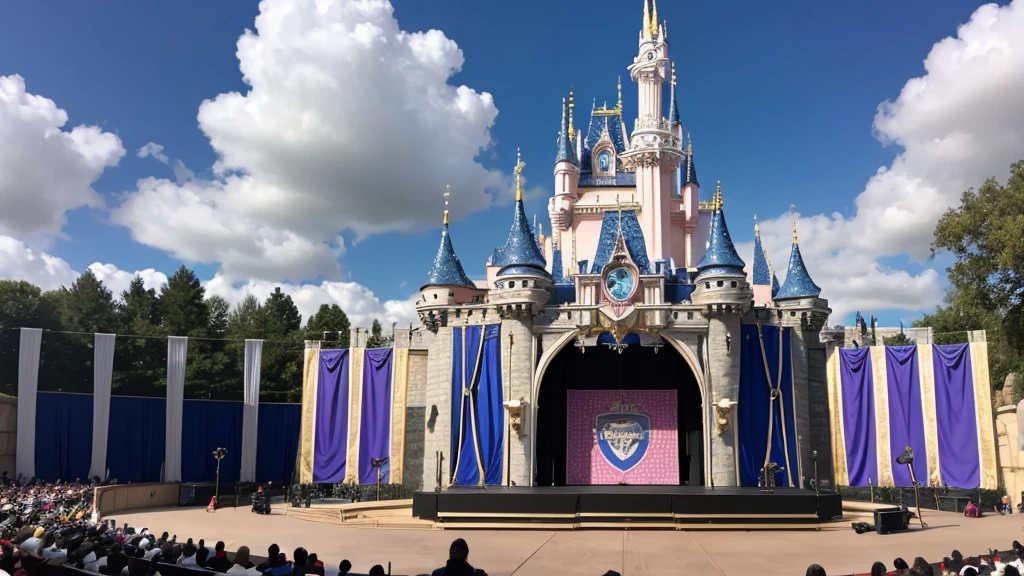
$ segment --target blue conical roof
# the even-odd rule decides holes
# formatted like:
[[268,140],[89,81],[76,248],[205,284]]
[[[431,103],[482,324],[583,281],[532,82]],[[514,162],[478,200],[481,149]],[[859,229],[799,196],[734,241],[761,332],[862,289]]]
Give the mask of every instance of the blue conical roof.
[[518,198],[515,207],[513,224],[505,244],[493,253],[490,264],[494,266],[506,267],[510,266],[535,268],[547,275],[545,268],[545,260],[539,249],[527,219],[522,200]]
[[753,273],[753,285],[770,285],[772,281],[772,272],[765,252],[762,244],[759,232],[759,227],[755,222],[755,237],[754,250]]
[[569,137],[567,117],[568,105],[564,98],[562,104],[562,113],[560,129],[557,142],[557,153],[555,163],[567,161],[575,165],[579,164],[574,147]]
[[726,223],[722,207],[720,182],[714,198],[715,205],[712,217],[708,248],[704,256],[697,266],[699,275],[712,274],[744,274],[745,263],[739,256],[731,239]]
[[776,275],[773,270],[772,275],[772,298],[774,299],[780,291],[780,285]]
[[421,289],[433,286],[454,286],[475,287],[474,283],[468,278],[454,250],[450,237],[446,211],[446,220],[442,230],[440,246],[427,280]]
[[794,239],[786,278],[774,299],[779,300],[818,297],[820,293],[820,289],[810,277],[803,261],[799,246],[796,240],[794,230]]
[[677,103],[674,79],[674,66],[673,68],[673,82],[671,90],[670,117],[669,116],[670,125],[675,125],[680,123],[680,117]]

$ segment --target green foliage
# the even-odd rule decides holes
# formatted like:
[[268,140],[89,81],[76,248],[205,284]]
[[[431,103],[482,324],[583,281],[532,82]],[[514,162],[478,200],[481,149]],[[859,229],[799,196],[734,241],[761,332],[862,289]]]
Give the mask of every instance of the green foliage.
[[883,344],[886,346],[905,346],[914,345],[915,341],[908,336],[903,331],[893,336],[883,337]]
[[1009,372],[1024,372],[1024,243],[1021,232],[1024,228],[1024,160],[1011,165],[1010,176],[1004,186],[991,178],[977,190],[969,190],[963,193],[960,206],[950,209],[942,216],[935,230],[934,252],[947,252],[955,257],[955,262],[948,270],[951,286],[944,305],[914,325],[933,327],[936,344],[965,342],[967,330],[987,330],[992,387],[999,390]]
[[337,348],[347,348],[350,344],[350,322],[345,312],[336,304],[322,304],[315,315],[310,317],[305,328],[305,340],[321,340],[324,333],[334,332],[338,333]]
[[[44,293],[37,287],[24,281],[0,281],[0,392],[16,396],[21,327],[44,328],[40,367],[40,390],[92,393],[94,333],[116,333],[113,394],[158,397],[165,395],[168,335],[189,337],[185,389],[186,398],[242,400],[245,339],[262,339],[261,401],[294,402],[301,400],[303,339],[321,339],[323,332],[340,332],[339,345],[348,347],[350,322],[346,314],[337,304],[322,306],[303,329],[301,316],[292,298],[277,289],[263,303],[250,294],[234,309],[220,296],[208,296],[195,274],[183,265],[159,290],[147,289],[141,277],[134,278],[127,290],[115,297],[90,270],[85,272],[69,287]],[[377,340],[386,346],[379,323],[375,323]]]
[[391,342],[391,338],[384,338],[382,331],[382,327],[378,320],[374,319],[371,329],[371,334],[367,341],[366,348],[380,348],[390,346]]

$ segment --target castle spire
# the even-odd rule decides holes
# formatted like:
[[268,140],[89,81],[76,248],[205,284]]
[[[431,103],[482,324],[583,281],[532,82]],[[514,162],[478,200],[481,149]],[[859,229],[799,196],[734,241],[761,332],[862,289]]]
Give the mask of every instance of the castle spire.
[[439,286],[457,286],[475,288],[474,284],[466,275],[459,259],[454,250],[449,231],[449,216],[448,205],[450,194],[450,187],[446,186],[446,190],[444,194],[445,202],[444,218],[440,244],[438,252],[435,257],[432,268],[428,275],[427,281],[421,289]]
[[772,275],[771,266],[761,240],[757,217],[755,214],[754,219],[754,230],[755,234],[754,245],[753,280],[753,285],[771,285],[771,277]]
[[644,0],[643,19],[643,24],[641,32],[641,39],[649,39],[651,35],[651,25],[650,4],[649,0]]
[[803,261],[798,242],[795,217],[794,215],[791,256],[785,280],[775,296],[775,300],[782,300],[819,297],[820,289],[812,280]]
[[567,103],[565,99],[562,100],[562,109],[561,124],[557,144],[556,164],[560,162],[566,161],[578,166],[578,160],[572,143],[567,120],[567,113],[571,113],[571,109],[567,107]]
[[570,89],[568,100],[568,135],[570,142],[575,142],[575,131],[573,119],[574,101],[574,93],[572,89]]
[[700,276],[708,274],[720,274],[743,275],[745,264],[736,251],[727,227],[722,207],[723,205],[720,180],[717,185],[713,200],[714,211],[712,215],[711,226],[707,250],[704,256],[697,266]]
[[651,29],[650,30],[652,37],[659,37],[659,24],[657,11],[656,0],[651,0],[652,6],[651,18],[650,25]]
[[621,113],[623,108],[622,95],[622,87],[621,76],[619,76],[617,82],[617,99],[616,110]]
[[522,199],[521,175],[525,165],[521,159],[521,153],[517,150],[517,163],[515,169],[517,193],[513,222],[506,243],[495,251],[491,258],[491,265],[506,268],[513,267],[521,271],[524,267],[533,268],[535,272],[547,275],[545,259],[531,230],[529,221],[526,215]]
[[670,124],[673,126],[680,124],[680,119],[676,97],[676,87],[677,81],[675,67],[675,63],[672,61],[671,66],[670,97],[671,101],[670,106]]

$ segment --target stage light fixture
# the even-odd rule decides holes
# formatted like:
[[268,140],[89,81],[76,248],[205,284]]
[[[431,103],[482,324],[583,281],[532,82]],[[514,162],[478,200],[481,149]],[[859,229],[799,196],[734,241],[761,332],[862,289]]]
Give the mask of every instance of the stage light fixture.
[[510,400],[505,402],[504,405],[508,413],[510,425],[513,430],[521,434],[522,422],[522,416],[523,408],[529,405],[529,403],[525,398],[521,397],[517,400]]
[[716,431],[718,435],[722,435],[726,431],[728,427],[731,409],[738,403],[727,398],[722,398],[714,405],[716,412]]

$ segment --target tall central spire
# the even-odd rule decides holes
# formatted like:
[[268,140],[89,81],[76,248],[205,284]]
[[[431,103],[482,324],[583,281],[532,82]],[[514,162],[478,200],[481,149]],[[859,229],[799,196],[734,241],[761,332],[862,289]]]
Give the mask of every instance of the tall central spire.
[[521,152],[517,147],[517,163],[514,169],[514,172],[516,180],[516,202],[522,202],[522,193],[521,176],[523,169],[525,166],[521,159]]

